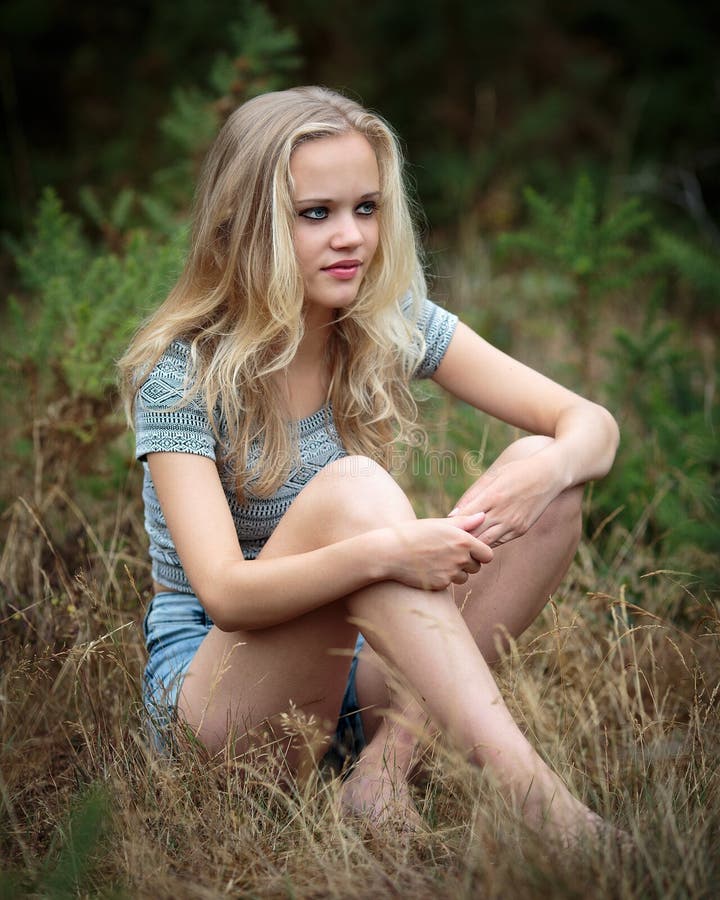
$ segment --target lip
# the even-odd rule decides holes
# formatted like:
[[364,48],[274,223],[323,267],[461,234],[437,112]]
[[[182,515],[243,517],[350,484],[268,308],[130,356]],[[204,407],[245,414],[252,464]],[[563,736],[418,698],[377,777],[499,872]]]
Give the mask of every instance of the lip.
[[327,267],[323,267],[322,271],[339,280],[350,280],[355,277],[363,262],[357,259],[346,259],[337,261]]

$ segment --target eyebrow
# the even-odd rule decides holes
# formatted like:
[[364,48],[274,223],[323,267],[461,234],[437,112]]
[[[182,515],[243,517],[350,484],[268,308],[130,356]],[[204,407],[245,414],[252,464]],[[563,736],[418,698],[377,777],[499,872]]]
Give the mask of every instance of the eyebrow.
[[[329,205],[336,201],[332,198],[308,198],[304,199],[299,199],[295,201],[295,205],[305,205],[309,204],[320,205]],[[376,198],[380,196],[380,191],[374,191],[361,195],[358,199],[362,201]]]

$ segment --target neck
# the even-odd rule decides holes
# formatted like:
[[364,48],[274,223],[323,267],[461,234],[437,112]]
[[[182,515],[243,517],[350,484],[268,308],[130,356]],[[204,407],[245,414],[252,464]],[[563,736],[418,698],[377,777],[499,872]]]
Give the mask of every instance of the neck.
[[332,333],[334,314],[331,309],[321,317],[314,313],[306,317],[304,335],[293,360],[284,371],[282,378],[282,390],[285,395],[290,419],[297,420],[317,411],[326,401],[330,375],[327,365],[327,343]]
[[333,327],[334,315],[332,310],[311,311],[307,310],[305,318],[305,328],[303,337],[298,349],[295,359],[305,365],[317,363],[324,359],[325,351]]

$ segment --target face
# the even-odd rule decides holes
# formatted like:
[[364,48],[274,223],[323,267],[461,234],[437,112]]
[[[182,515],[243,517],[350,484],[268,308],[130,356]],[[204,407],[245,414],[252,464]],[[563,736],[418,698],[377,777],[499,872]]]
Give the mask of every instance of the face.
[[367,139],[358,133],[350,133],[307,141],[299,145],[291,156],[290,171],[294,185],[294,239],[296,256],[304,284],[306,315],[323,322],[332,319],[334,310],[346,308],[354,301],[363,278],[369,267],[378,245],[378,211],[380,183],[376,156]]

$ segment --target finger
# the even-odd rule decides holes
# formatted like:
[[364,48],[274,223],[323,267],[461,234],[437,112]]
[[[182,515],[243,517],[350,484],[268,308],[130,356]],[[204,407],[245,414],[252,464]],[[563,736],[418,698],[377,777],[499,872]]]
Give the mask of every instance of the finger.
[[458,516],[454,516],[452,524],[466,531],[471,532],[478,527],[485,521],[486,514],[483,510],[469,515]]
[[458,502],[448,515],[448,517],[464,516],[469,514],[469,508],[473,505],[473,498],[464,496]]
[[484,520],[474,533],[475,537],[486,543],[491,543],[487,536],[491,535],[494,541],[508,530],[508,524],[500,518],[500,516],[494,511],[488,511]]
[[476,538],[474,543],[470,551],[471,556],[478,564],[482,564],[491,562],[493,558],[493,553],[490,545],[484,538],[480,540]]
[[459,585],[463,584],[467,582],[469,577],[468,572],[462,571],[457,573],[451,578],[451,582]]
[[491,547],[498,547],[510,541],[516,537],[515,532],[506,530],[507,529],[499,524],[482,533],[481,540]]
[[469,508],[483,506],[482,497],[483,499],[485,489],[490,482],[485,480],[485,476],[482,476],[457,502],[452,510],[449,514],[449,516],[465,515]]
[[505,527],[499,523],[494,523],[480,529],[478,531],[475,535],[476,539],[489,546],[491,546],[499,540],[505,534]]
[[470,494],[464,494],[457,502],[456,504],[449,514],[450,517],[468,514],[468,508],[472,503],[474,497]]

